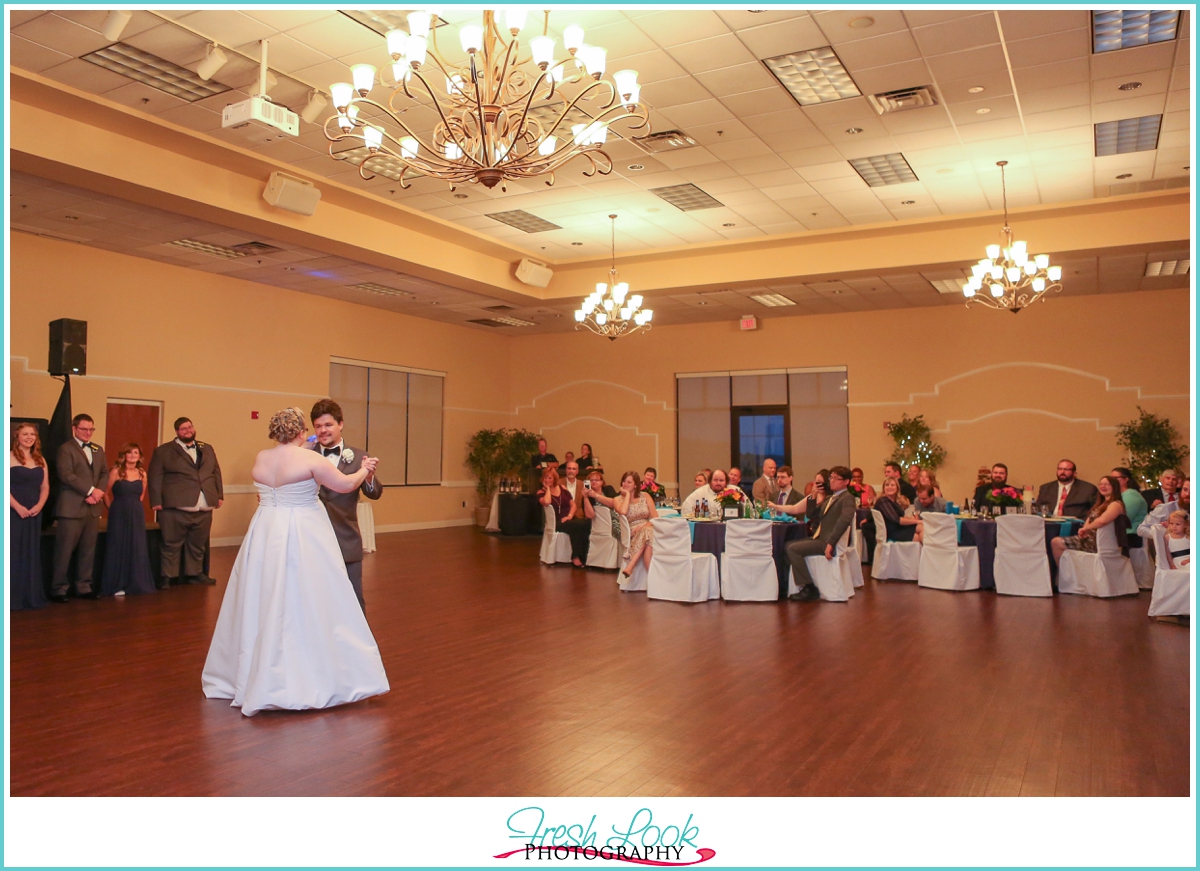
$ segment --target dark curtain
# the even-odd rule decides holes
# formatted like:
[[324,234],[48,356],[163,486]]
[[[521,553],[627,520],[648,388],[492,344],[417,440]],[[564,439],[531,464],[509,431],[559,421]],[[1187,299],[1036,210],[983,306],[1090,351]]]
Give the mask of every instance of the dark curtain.
[[43,454],[47,461],[51,485],[50,497],[45,510],[42,512],[43,524],[48,526],[54,520],[54,508],[60,488],[56,468],[56,458],[59,447],[72,437],[71,427],[72,411],[71,389],[69,375],[64,375],[62,391],[53,413],[43,445]]

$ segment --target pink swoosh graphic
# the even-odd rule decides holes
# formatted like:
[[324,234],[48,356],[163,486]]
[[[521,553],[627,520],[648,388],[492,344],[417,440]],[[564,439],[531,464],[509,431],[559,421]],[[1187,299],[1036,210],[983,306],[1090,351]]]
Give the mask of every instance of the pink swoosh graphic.
[[[698,848],[699,859],[689,862],[675,862],[643,859],[619,855],[610,848],[604,848],[610,851],[610,859],[623,861],[635,864],[655,866],[681,867],[699,864],[708,861],[716,855],[714,850],[707,848]],[[525,847],[493,856],[500,860],[517,854],[526,852]],[[574,846],[561,845],[557,848],[567,848],[570,852],[582,855],[585,848]],[[593,858],[605,858],[598,855]]]

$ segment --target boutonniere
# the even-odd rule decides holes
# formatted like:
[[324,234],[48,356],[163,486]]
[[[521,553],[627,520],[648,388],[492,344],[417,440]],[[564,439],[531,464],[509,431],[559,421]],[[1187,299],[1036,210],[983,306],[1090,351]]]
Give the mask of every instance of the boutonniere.
[[195,439],[194,443],[197,448],[207,447],[207,444]]
[[353,451],[347,448],[342,451],[340,456],[342,461],[346,463],[351,463],[354,459],[355,456]]

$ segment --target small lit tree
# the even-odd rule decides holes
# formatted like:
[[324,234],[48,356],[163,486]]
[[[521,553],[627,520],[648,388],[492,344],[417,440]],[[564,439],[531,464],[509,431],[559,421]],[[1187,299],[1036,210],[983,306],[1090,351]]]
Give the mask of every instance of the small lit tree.
[[900,422],[887,424],[888,433],[896,441],[896,446],[888,460],[906,467],[915,464],[932,472],[936,470],[945,460],[947,450],[933,441],[930,428],[921,415],[911,418],[905,414]]
[[1141,489],[1154,487],[1165,469],[1185,467],[1188,454],[1188,445],[1176,445],[1178,434],[1169,419],[1145,411],[1138,406],[1139,416],[1118,426],[1117,443],[1126,450],[1126,461]]

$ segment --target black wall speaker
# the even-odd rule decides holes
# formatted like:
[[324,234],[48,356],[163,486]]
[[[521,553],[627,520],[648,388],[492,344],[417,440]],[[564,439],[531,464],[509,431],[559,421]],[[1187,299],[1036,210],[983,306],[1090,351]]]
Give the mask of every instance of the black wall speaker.
[[51,375],[86,375],[87,321],[61,318],[50,323],[49,357],[48,370]]

